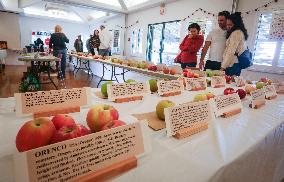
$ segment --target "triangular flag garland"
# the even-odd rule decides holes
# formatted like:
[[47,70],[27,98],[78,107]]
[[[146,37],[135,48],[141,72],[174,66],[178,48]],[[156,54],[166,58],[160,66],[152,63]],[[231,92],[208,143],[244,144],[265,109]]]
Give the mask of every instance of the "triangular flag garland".
[[[253,12],[257,12],[264,8],[266,8],[273,4],[273,3],[277,3],[279,1],[277,0],[273,0],[263,5],[256,8],[242,13],[242,15],[248,15],[252,13]],[[189,15],[186,17],[180,20],[182,21],[186,21],[186,20],[191,18],[191,16],[194,16],[197,12],[201,12],[205,14],[213,17],[217,17],[217,14],[215,14],[206,10],[202,9],[203,8],[199,8],[197,9],[190,14],[192,15]],[[136,21],[136,22],[128,26],[124,26],[116,25],[118,27],[122,29],[127,29],[132,27],[139,23],[139,20]]]

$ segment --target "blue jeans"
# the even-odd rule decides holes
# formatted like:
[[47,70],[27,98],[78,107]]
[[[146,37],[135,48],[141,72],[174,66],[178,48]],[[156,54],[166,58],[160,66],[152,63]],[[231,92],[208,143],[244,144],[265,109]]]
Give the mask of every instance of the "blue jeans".
[[[62,49],[64,50],[54,50],[53,52],[53,56],[57,57],[61,57],[60,66],[61,71],[64,78],[65,78],[66,62],[67,53],[67,49]],[[58,67],[58,64],[57,65]]]
[[181,68],[184,69],[187,67],[196,67],[196,64],[198,63],[181,63]]
[[241,67],[240,69],[239,63],[235,63],[232,67],[227,68],[225,71],[226,75],[233,76],[240,76],[241,72]]

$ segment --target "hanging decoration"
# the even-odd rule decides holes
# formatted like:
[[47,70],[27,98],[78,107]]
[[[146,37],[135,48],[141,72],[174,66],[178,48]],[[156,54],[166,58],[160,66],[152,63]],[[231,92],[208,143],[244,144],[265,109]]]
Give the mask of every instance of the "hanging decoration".
[[182,21],[186,21],[187,19],[191,18],[192,15],[193,17],[197,12],[201,12],[207,15],[214,17],[216,16],[214,13],[207,11],[201,8],[197,9],[191,14],[191,16],[186,16],[188,17],[183,18]]
[[163,4],[160,4],[160,15],[164,15],[165,13],[165,3],[161,3]]
[[266,8],[273,4],[273,3],[277,3],[279,1],[277,0],[273,0],[263,5],[251,10],[247,11],[241,14],[247,15],[251,14],[251,13],[260,11],[261,9]]
[[139,20],[136,21],[136,22],[128,26],[123,26],[125,27],[118,25],[116,25],[117,27],[127,29],[132,27],[139,23]]

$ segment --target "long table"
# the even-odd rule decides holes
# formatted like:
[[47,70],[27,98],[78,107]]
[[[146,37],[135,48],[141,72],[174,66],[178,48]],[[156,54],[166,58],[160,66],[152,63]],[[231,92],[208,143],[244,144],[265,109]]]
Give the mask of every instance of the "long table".
[[[178,78],[180,76],[178,75],[164,74],[163,72],[159,71],[153,71],[146,69],[139,68],[133,67],[127,65],[116,63],[111,62],[111,60],[107,59],[106,60],[100,59],[95,59],[92,57],[79,56],[75,54],[69,54],[69,56],[77,59],[77,63],[74,67],[74,71],[81,69],[77,66],[82,60],[86,61],[88,61],[84,64],[89,66],[83,69],[91,70],[89,64],[90,61],[101,63],[103,67],[103,72],[100,78],[98,85],[103,81],[117,81],[118,83],[118,79],[116,77],[117,75],[121,75],[122,76],[124,81],[125,81],[125,73],[129,72],[127,71],[132,71],[138,73],[148,76],[153,77],[167,79],[173,80]],[[105,73],[106,69],[105,65],[107,65],[111,66],[111,79],[105,79]],[[122,72],[118,74],[115,68],[121,68],[122,70]],[[114,77],[115,79],[115,80],[113,79]]]
[[[284,175],[284,95],[279,95],[276,99],[267,102],[265,106],[257,110],[248,107],[248,100],[243,101],[243,109],[241,113],[229,118],[215,118],[209,124],[209,129],[197,134],[182,140],[178,140],[172,137],[166,137],[166,130],[154,131],[149,128],[151,140],[152,151],[138,160],[138,167],[112,180],[116,182],[131,182],[135,181],[142,182],[171,182],[175,181],[182,182],[203,182],[207,181],[220,182],[224,181],[235,182],[250,182],[254,181],[261,182],[280,182]],[[13,98],[0,99],[0,165],[0,182],[13,182],[15,174],[13,172],[13,161],[12,154],[16,152],[15,143],[15,137],[21,125],[26,121],[30,120],[32,117],[17,118],[14,111],[15,103],[14,97]],[[130,114],[136,114],[154,111],[156,105],[160,100],[167,99],[179,104],[191,101],[197,92],[192,92],[184,91],[181,95],[167,98],[163,98],[155,94],[148,95],[141,101],[120,104],[111,102],[97,97],[95,93],[100,89],[92,89],[91,104],[94,105],[101,103],[110,104],[117,108],[120,114],[120,119],[129,123],[137,120]],[[74,113],[70,114],[80,123],[86,125],[85,120],[88,108],[83,108],[80,113]],[[213,89],[212,87],[207,90],[217,94],[221,94],[224,88]]]

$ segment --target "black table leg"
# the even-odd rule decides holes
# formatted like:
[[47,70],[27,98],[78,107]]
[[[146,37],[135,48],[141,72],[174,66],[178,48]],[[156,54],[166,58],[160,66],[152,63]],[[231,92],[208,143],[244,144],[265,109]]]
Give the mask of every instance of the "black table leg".
[[49,79],[56,89],[58,89],[58,88],[54,82],[50,75],[51,68],[50,63],[50,61],[48,61],[48,66],[47,71],[48,77]]

